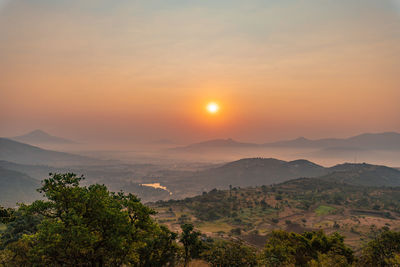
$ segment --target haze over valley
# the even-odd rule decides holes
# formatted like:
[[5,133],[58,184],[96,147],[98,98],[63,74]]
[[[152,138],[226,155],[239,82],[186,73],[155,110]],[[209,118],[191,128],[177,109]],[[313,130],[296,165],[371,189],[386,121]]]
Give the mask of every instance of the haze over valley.
[[300,1],[218,0],[132,0],[0,0],[0,267],[60,266],[117,267],[143,266],[188,267],[270,267],[361,267],[400,266],[400,0],[306,0]]
[[[58,173],[71,172],[86,175],[86,184],[99,183],[105,184],[115,191],[122,190],[136,194],[145,202],[190,197],[215,189],[226,189],[230,186],[239,187],[258,186],[276,184],[301,177],[331,177],[328,179],[340,179],[343,175],[344,182],[356,185],[379,186],[400,186],[400,173],[395,169],[400,163],[393,155],[400,155],[400,134],[393,132],[373,134],[363,134],[349,138],[335,138],[311,140],[305,138],[261,144],[239,142],[232,139],[218,139],[184,146],[151,144],[143,145],[138,150],[87,150],[87,144],[83,144],[60,137],[53,136],[41,130],[36,130],[22,136],[0,139],[0,166],[4,172],[4,180],[10,182],[15,180],[17,194],[4,194],[2,198],[10,206],[16,205],[20,195],[31,201],[40,196],[35,191],[41,180],[47,177],[48,173]],[[26,183],[27,189],[22,191],[17,188]],[[52,145],[55,149],[64,148],[65,152],[51,150]],[[26,143],[16,141],[23,139]],[[47,148],[40,148],[41,144]],[[386,163],[386,167],[380,167]]]

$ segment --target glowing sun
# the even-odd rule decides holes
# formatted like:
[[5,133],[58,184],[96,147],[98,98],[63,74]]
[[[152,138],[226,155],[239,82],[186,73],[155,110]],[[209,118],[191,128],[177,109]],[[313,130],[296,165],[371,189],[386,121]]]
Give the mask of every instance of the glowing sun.
[[212,114],[214,114],[218,112],[219,110],[219,105],[217,103],[213,102],[209,103],[208,103],[206,107],[207,111]]

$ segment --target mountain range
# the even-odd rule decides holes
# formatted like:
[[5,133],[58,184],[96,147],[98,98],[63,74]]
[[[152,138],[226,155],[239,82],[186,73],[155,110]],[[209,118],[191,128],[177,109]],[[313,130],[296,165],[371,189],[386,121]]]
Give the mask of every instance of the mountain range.
[[383,133],[368,133],[362,134],[348,138],[329,138],[313,140],[302,137],[293,140],[289,140],[260,144],[239,142],[232,139],[216,139],[180,147],[173,148],[172,151],[179,152],[203,152],[209,150],[239,149],[241,148],[245,149],[256,148],[260,149],[271,148],[306,148],[331,149],[370,150],[400,150],[400,133],[392,132],[385,132]]
[[[154,171],[148,175],[140,170],[124,167],[119,163],[105,161],[68,153],[49,150],[5,138],[0,138],[0,179],[3,183],[4,188],[10,188],[7,192],[13,192],[17,195],[37,187],[37,181],[52,172],[71,170],[88,175],[91,181],[112,181],[118,190],[126,187],[126,177],[136,176],[149,183],[160,183],[167,187],[173,194],[174,199],[191,196],[216,188],[221,189],[228,188],[230,184],[235,187],[244,187],[276,184],[302,177],[307,177],[333,181],[359,186],[400,186],[400,170],[384,166],[365,164],[342,164],[331,167],[325,167],[303,159],[291,161],[287,161],[271,158],[246,158],[239,160],[197,171],[187,170],[166,170]],[[393,143],[392,149],[396,148],[398,133],[385,133],[383,134],[367,134],[345,139],[324,139],[311,141],[304,138],[290,141],[265,144],[240,143],[230,139],[221,139],[192,145],[188,148],[195,149],[232,148],[264,147],[276,145],[283,146],[287,145],[294,146],[300,144],[310,146],[310,142],[319,146],[331,144],[353,144],[366,147],[388,149],[389,144]],[[13,178],[18,186],[14,188],[8,185]],[[137,186],[140,182],[135,180],[133,189],[144,191]],[[9,194],[10,199],[8,203],[12,203],[12,193]],[[4,193],[0,201],[8,195]],[[149,196],[153,193],[149,192]]]
[[392,132],[385,132],[383,133],[366,133],[355,136],[348,138],[331,138],[312,140],[302,137],[293,140],[276,142],[272,143],[263,144],[263,146],[270,147],[297,147],[318,148],[341,147],[343,148],[348,147],[352,148],[375,149],[400,149],[400,133]]
[[400,171],[397,169],[383,166],[366,164],[352,164],[348,163],[337,165],[333,167],[325,167],[306,160],[285,161],[271,158],[247,158],[225,164],[221,166],[200,171],[194,172],[167,172],[162,175],[159,182],[165,185],[173,192],[175,197],[187,197],[196,195],[214,188],[221,189],[227,189],[230,185],[234,187],[244,187],[276,184],[301,177],[316,178],[327,180],[334,180],[338,182],[361,186],[400,186]]
[[[157,182],[166,186],[174,194],[162,196],[158,194],[161,199],[190,197],[215,188],[224,190],[230,186],[237,187],[249,187],[276,184],[304,177],[319,179],[321,181],[327,181],[347,184],[357,186],[373,186],[377,187],[388,186],[400,186],[400,170],[384,166],[365,164],[354,164],[346,163],[327,168],[307,160],[286,161],[270,158],[247,158],[231,162],[215,167],[199,171],[167,171],[157,178],[151,178],[150,182]],[[43,164],[46,160],[53,163],[60,163],[56,159],[64,162],[86,161],[91,162],[91,159],[76,155],[59,152],[45,150],[5,139],[0,139],[0,158],[4,157],[0,162],[0,185],[5,191],[0,193],[0,203],[10,205],[17,198],[21,201],[28,201],[37,196],[34,190],[38,187],[39,180],[47,176],[48,172],[61,171],[65,168],[54,168]],[[98,176],[106,175],[110,179],[118,174],[109,170],[100,171],[86,167],[84,174],[90,174],[93,180]],[[144,191],[141,187],[131,182],[133,191],[141,193],[148,199],[158,200],[152,196],[153,192]],[[26,164],[27,158],[15,157],[18,151],[33,158],[36,164],[32,164],[32,159]],[[4,147],[8,148],[12,147],[20,149],[11,153],[3,153]],[[21,163],[10,162],[3,159],[6,154],[8,159],[17,160]],[[84,170],[77,169],[79,174]],[[125,184],[122,188],[128,189]],[[5,152],[11,152],[10,148]]]

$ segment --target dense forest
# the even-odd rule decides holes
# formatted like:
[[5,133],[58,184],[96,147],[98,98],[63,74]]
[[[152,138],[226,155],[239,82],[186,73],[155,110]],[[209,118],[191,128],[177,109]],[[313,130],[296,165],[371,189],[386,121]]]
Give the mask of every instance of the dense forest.
[[313,231],[298,233],[276,230],[270,232],[262,249],[257,248],[235,238],[227,239],[211,237],[201,233],[191,223],[182,223],[180,232],[174,232],[154,220],[155,211],[141,203],[137,197],[131,194],[117,193],[110,192],[105,185],[94,184],[87,187],[79,184],[84,178],[71,173],[53,174],[42,182],[39,192],[43,194],[43,200],[38,200],[29,205],[20,204],[17,209],[1,208],[0,266],[190,266],[192,259],[205,266],[400,266],[400,233],[391,231],[387,227],[375,232],[375,236],[356,253],[344,243],[344,237],[338,233],[327,234],[322,231]]

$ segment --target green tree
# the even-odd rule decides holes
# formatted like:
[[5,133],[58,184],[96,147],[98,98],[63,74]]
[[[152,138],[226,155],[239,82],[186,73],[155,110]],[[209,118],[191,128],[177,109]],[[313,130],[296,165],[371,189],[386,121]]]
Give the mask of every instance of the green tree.
[[343,237],[336,233],[329,236],[325,235],[322,231],[314,232],[306,232],[302,234],[292,233],[284,231],[274,231],[269,235],[264,249],[260,257],[262,263],[268,266],[283,266],[287,265],[304,266],[308,266],[311,261],[322,257],[327,254],[342,256],[347,263],[351,264],[354,260],[353,254],[352,250],[345,245]]
[[314,259],[309,262],[309,267],[325,267],[329,266],[336,267],[348,267],[352,266],[347,260],[345,256],[335,254],[334,252],[331,252],[327,254],[323,254],[319,253],[317,259]]
[[360,257],[359,266],[400,266],[400,232],[395,232],[385,229],[375,237],[375,238],[365,245],[362,251],[362,256]]
[[0,223],[4,223],[5,224],[9,222],[14,220],[15,217],[14,216],[15,210],[11,208],[5,208],[1,206],[0,207]]
[[208,249],[203,252],[202,256],[211,266],[226,267],[256,266],[257,266],[257,258],[255,249],[247,246],[242,243],[238,242],[233,242],[225,241],[219,240],[221,241],[215,241]]
[[181,224],[182,233],[180,238],[180,242],[183,244],[184,248],[184,266],[188,266],[189,263],[191,259],[197,258],[199,257],[203,247],[202,243],[199,237],[200,237],[201,233],[197,231],[194,230],[194,226],[191,224],[183,224],[182,226]]
[[177,261],[179,261],[179,247],[175,241],[177,237],[176,233],[172,232],[165,226],[160,226],[156,225],[152,230],[150,235],[145,239],[146,245],[139,249],[139,262],[138,266],[174,266]]
[[170,264],[175,258],[177,247],[175,243],[176,236],[167,229],[156,224],[151,217],[155,212],[142,204],[138,198],[132,194],[116,193],[109,192],[105,186],[96,184],[88,187],[83,187],[79,185],[83,178],[71,173],[65,174],[54,174],[48,179],[44,180],[40,191],[47,200],[36,201],[30,205],[20,207],[27,214],[44,218],[37,226],[37,231],[25,234],[17,241],[7,245],[7,249],[14,253],[13,257],[19,261],[19,266],[119,266],[124,264],[130,266],[161,266]]
[[12,219],[8,215],[6,221],[9,223],[6,223],[7,226],[5,231],[1,234],[0,239],[0,249],[3,249],[9,244],[17,241],[23,237],[23,235],[29,235],[33,234],[37,231],[37,227],[41,221],[41,216],[29,214],[25,211],[23,207],[16,211],[12,211]]

